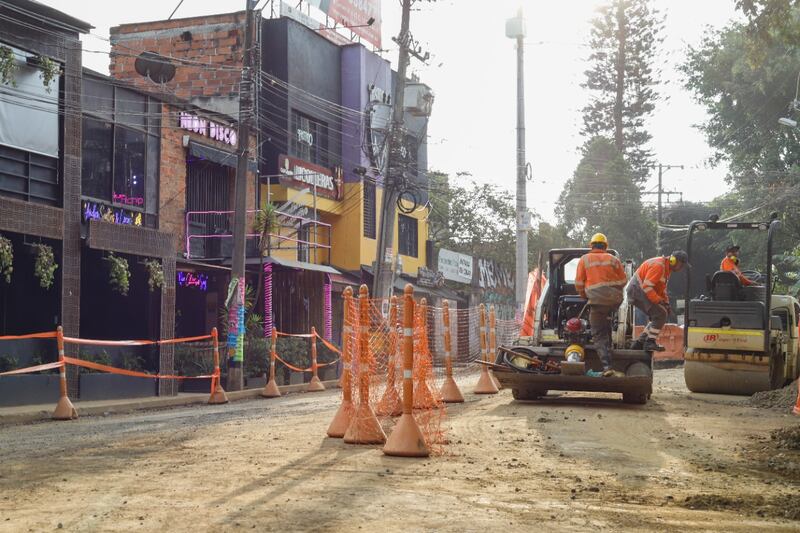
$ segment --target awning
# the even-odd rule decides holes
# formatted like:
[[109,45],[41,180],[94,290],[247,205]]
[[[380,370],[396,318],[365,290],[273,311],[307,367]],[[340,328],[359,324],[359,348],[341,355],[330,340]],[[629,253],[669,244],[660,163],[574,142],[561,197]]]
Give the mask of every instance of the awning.
[[331,274],[330,278],[332,283],[335,284],[355,287],[359,287],[362,282],[360,277],[348,272],[343,272],[339,274]]
[[[322,272],[333,275],[341,275],[341,272],[330,266],[292,260],[273,257],[264,257],[264,264],[275,264],[289,268],[299,269]],[[248,265],[250,262],[248,259]]]
[[[195,157],[233,168],[237,168],[237,154],[234,152],[227,152],[217,148],[190,141],[189,144],[189,154]],[[256,172],[259,166],[251,159],[248,163],[248,170],[252,172]]]

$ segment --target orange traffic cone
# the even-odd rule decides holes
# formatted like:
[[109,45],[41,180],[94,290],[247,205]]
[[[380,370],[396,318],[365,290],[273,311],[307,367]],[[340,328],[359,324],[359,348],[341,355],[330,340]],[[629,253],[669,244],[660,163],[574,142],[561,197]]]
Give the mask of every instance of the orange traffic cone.
[[445,300],[443,304],[444,345],[445,353],[445,363],[446,375],[445,380],[440,390],[440,394],[443,402],[448,403],[460,403],[464,402],[464,398],[458,386],[453,377],[452,359],[451,350],[451,337],[450,314],[449,303]]
[[268,398],[280,397],[281,393],[275,379],[276,363],[277,355],[276,351],[277,335],[277,331],[273,326],[271,337],[270,368],[269,379],[261,393],[261,396]]
[[409,457],[427,457],[429,452],[418,424],[412,415],[413,397],[412,371],[413,367],[413,334],[414,312],[413,289],[411,285],[407,284],[404,291],[404,323],[403,353],[404,357],[403,366],[403,413],[397,423],[383,448],[383,453],[390,456]]
[[361,285],[359,299],[359,322],[361,326],[359,336],[359,402],[349,426],[344,436],[344,442],[350,444],[381,444],[386,442],[386,436],[369,402],[370,395],[369,390],[370,385],[369,366],[369,335],[368,326],[370,322],[369,307],[369,293],[366,285]]
[[219,350],[218,333],[216,327],[212,329],[212,337],[214,357],[214,373],[211,380],[211,390],[208,404],[225,404],[229,401],[225,392],[221,385],[220,380],[219,355]]
[[65,352],[64,349],[63,330],[62,326],[58,326],[57,331],[57,345],[59,360],[63,365],[59,368],[60,378],[60,397],[51,418],[58,420],[68,420],[77,419],[78,415],[77,411],[69,399],[67,393],[66,368],[64,361]]
[[306,392],[318,392],[326,390],[325,387],[318,376],[317,353],[316,336],[316,329],[312,325],[311,332],[311,347],[312,377],[306,388]]
[[393,333],[391,340],[393,345],[390,353],[395,354],[389,358],[387,369],[387,376],[386,387],[383,396],[376,406],[375,411],[378,416],[399,416],[402,412],[402,401],[396,387],[396,375],[397,363],[400,357],[397,322],[398,308],[397,296],[392,296],[391,300],[390,309],[389,323]]
[[[473,392],[476,394],[497,394],[499,390],[488,371],[487,365],[481,363],[480,377]],[[483,362],[486,362],[488,358],[487,354],[486,321],[486,316],[485,307],[482,303],[480,306],[480,333],[481,351]]]
[[343,390],[343,400],[328,428],[327,435],[332,438],[343,438],[349,428],[354,414],[355,408],[352,402],[352,388],[351,369],[352,353],[354,342],[351,338],[353,314],[352,303],[352,291],[351,287],[346,287],[343,295],[344,299],[342,350],[343,371],[341,378],[341,386]]

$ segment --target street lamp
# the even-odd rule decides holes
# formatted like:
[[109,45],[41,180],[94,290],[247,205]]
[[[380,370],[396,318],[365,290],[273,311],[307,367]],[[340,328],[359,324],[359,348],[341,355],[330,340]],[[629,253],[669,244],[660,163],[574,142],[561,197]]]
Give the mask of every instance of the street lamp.
[[526,26],[521,7],[515,17],[507,20],[505,31],[507,37],[516,40],[517,50],[517,162],[516,205],[516,257],[515,280],[515,302],[518,311],[522,312],[524,306],[528,273],[528,234],[524,219],[527,212],[526,183],[527,166],[525,151],[524,75],[524,39],[526,35]]

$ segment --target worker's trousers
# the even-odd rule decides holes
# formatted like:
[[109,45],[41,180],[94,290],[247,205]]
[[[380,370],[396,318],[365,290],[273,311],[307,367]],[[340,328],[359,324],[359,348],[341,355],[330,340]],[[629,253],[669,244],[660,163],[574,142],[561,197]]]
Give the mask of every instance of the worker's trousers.
[[626,290],[629,302],[647,314],[649,321],[641,336],[656,340],[666,322],[668,314],[666,308],[660,304],[656,304],[650,301],[635,278],[629,282]]
[[589,320],[591,328],[593,343],[604,369],[611,368],[611,357],[610,350],[612,326],[611,319],[611,314],[616,307],[612,306],[597,305],[591,304],[589,312]]

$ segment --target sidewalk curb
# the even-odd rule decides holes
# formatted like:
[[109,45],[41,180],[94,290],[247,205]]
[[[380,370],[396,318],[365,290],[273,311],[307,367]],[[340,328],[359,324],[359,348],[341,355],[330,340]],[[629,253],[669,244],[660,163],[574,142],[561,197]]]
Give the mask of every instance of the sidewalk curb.
[[[132,399],[128,402],[122,403],[87,405],[82,406],[80,401],[75,401],[75,406],[78,411],[79,417],[102,416],[108,414],[122,414],[145,410],[152,410],[193,405],[208,405],[208,394],[195,394],[188,396],[179,396],[157,397],[142,399]],[[9,414],[0,414],[0,427],[42,421],[50,421],[55,404],[45,409],[43,405],[30,406],[32,410]],[[262,388],[237,391],[227,391],[226,393],[230,402],[250,399],[261,398]],[[305,392],[307,384],[278,386],[282,395]],[[327,391],[337,390],[338,380],[322,381]],[[267,402],[273,398],[262,398]]]

